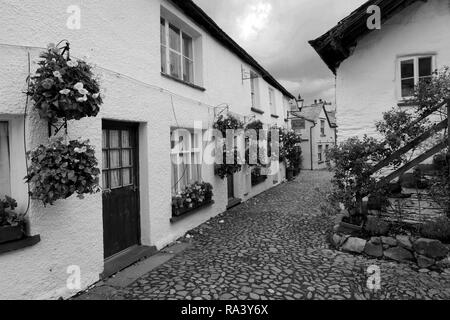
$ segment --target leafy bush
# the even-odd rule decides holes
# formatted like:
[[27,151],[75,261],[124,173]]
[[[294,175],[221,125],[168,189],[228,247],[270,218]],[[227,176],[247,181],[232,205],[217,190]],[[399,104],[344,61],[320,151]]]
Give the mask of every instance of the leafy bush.
[[97,115],[100,109],[99,107],[103,102],[100,93],[100,89],[97,81],[93,75],[91,66],[83,61],[69,60],[62,56],[54,46],[49,45],[49,51],[41,54],[42,60],[38,63],[39,67],[35,75],[31,78],[30,89],[28,93],[32,98],[39,113],[41,118],[53,123],[59,119],[78,120],[84,117],[92,117]]
[[46,205],[48,204],[53,205],[56,200],[68,198],[77,192],[79,198],[83,198],[83,194],[92,194],[100,191],[99,182],[99,177],[100,171],[97,167],[98,163],[95,157],[95,151],[93,147],[89,145],[89,141],[83,141],[77,140],[64,143],[62,138],[51,139],[49,145],[41,145],[29,153],[31,163],[29,167],[28,174],[25,178],[27,182],[32,184],[32,188],[30,192],[32,199],[40,200]]
[[13,212],[17,206],[17,201],[7,196],[6,195],[4,200],[0,200],[0,227],[6,226],[10,226],[14,227],[16,226],[23,225],[25,221],[24,215],[20,215]]
[[335,165],[330,169],[335,173],[332,182],[334,187],[333,196],[334,200],[343,204],[350,214],[354,215],[362,213],[361,201],[364,196],[369,195],[376,196],[385,201],[386,199],[385,191],[377,187],[376,180],[371,177],[372,170],[372,166],[386,156],[386,150],[383,143],[381,143],[375,139],[365,136],[361,141],[358,137],[351,138],[328,151],[327,156]]
[[302,151],[300,145],[302,141],[301,135],[292,130],[288,130],[282,129],[284,130],[280,130],[280,158],[285,159],[287,163],[287,167],[293,169],[297,169],[301,167],[302,161]]
[[[222,179],[224,179],[230,175],[232,175],[242,170],[242,164],[238,150],[235,148],[233,151],[227,150],[224,151],[223,156],[222,163],[216,163],[215,166],[215,174],[219,176]],[[227,159],[230,156],[234,155],[234,159],[233,163],[228,163]],[[225,146],[224,149],[226,149]]]
[[429,222],[425,224],[420,228],[420,232],[421,236],[425,238],[436,239],[446,243],[450,243],[450,219],[446,217],[443,217],[433,222]]
[[211,184],[203,182],[196,182],[187,186],[186,186],[184,190],[175,196],[172,197],[172,208],[174,215],[177,215],[181,210],[186,209],[190,209],[198,207],[205,203],[212,201],[213,191],[212,193],[213,188]]

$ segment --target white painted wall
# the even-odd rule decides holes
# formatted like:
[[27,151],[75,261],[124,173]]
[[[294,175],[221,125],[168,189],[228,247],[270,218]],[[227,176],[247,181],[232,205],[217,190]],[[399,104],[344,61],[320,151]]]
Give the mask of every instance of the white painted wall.
[[382,25],[381,30],[372,32],[360,40],[353,54],[341,64],[337,72],[337,98],[339,137],[341,141],[352,136],[371,135],[375,133],[375,122],[382,119],[382,114],[398,104],[397,83],[398,79],[397,70],[397,58],[406,55],[436,53],[437,68],[450,64],[450,43],[447,38],[450,31],[450,2],[446,0],[430,0],[426,2],[418,2],[405,9]]
[[[241,80],[241,61],[165,0],[163,5],[202,35],[202,83],[204,92],[162,77],[160,73],[160,0],[128,0],[125,7],[123,1],[100,0],[96,1],[50,0],[44,2],[4,0],[0,4],[0,43],[15,45],[11,47],[0,45],[0,119],[20,118],[24,113],[27,70],[27,52],[36,60],[41,50],[14,46],[45,47],[47,43],[67,39],[71,42],[72,54],[96,65],[95,72],[100,76],[105,98],[99,117],[69,123],[69,137],[75,139],[79,137],[88,138],[95,147],[101,168],[101,119],[140,122],[140,175],[142,244],[163,247],[198,225],[225,210],[227,203],[227,183],[214,176],[212,165],[203,167],[203,180],[213,183],[215,205],[173,225],[169,221],[171,214],[170,129],[175,126],[194,128],[194,121],[203,121],[205,129],[212,125],[215,110],[205,105],[215,106],[227,102],[233,112],[246,116],[251,114],[250,82]],[[98,280],[103,267],[102,195],[97,193],[82,200],[73,198],[45,208],[37,202],[32,202],[28,216],[32,235],[40,233],[42,241],[35,247],[0,255],[0,269],[4,276],[0,277],[0,299],[27,299],[68,297],[76,292],[66,289],[66,268],[71,265],[80,265],[82,274],[82,289]],[[47,133],[46,124],[32,110],[27,116],[26,137],[28,150],[45,142]],[[271,118],[268,100],[268,86],[263,79],[258,79],[261,92],[261,108],[267,112],[256,117],[266,123],[284,125],[282,94],[276,90],[277,107],[280,113],[280,119]],[[81,30],[66,29],[67,7],[75,4],[81,6]],[[250,191],[238,184],[237,195],[245,200],[274,185],[272,178]],[[13,189],[13,196],[19,200],[21,209],[26,207],[26,185],[18,183],[18,187]],[[173,99],[177,123],[172,110],[170,95],[160,91],[158,86],[177,94]],[[21,159],[17,164],[20,178],[25,175],[25,163]],[[14,139],[19,142],[22,137],[19,129]],[[236,180],[244,179],[245,173],[238,173]],[[138,81],[117,75],[115,72],[130,76]],[[277,181],[284,179],[284,169]]]

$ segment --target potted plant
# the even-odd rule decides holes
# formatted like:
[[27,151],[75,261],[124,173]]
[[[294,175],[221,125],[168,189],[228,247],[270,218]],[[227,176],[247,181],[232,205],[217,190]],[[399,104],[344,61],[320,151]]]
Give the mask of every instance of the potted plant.
[[212,203],[213,189],[212,185],[208,183],[202,182],[196,182],[186,186],[181,192],[176,195],[172,197],[172,213],[174,217],[178,217],[194,210]]
[[0,244],[3,243],[20,240],[25,237],[25,219],[23,215],[15,214],[14,210],[17,206],[17,202],[13,199],[7,196],[6,196],[4,200],[0,200]]
[[25,178],[27,183],[31,183],[32,187],[30,193],[31,198],[42,201],[44,205],[48,204],[53,205],[55,201],[62,199],[66,199],[76,193],[81,200],[84,194],[92,194],[100,191],[99,182],[99,176],[100,172],[94,149],[89,143],[89,141],[76,140],[65,143],[62,138],[52,138],[48,145],[40,145],[29,153],[30,163],[28,174]]
[[91,66],[81,60],[70,60],[59,53],[59,49],[52,44],[48,45],[48,51],[41,54],[42,61],[37,62],[39,66],[35,75],[31,78],[30,87],[28,93],[34,102],[34,107],[38,111],[41,118],[53,123],[57,122],[60,119],[71,120],[73,119],[78,120],[85,117],[93,117],[97,115],[103,102],[100,94],[100,90],[98,82],[94,77]]

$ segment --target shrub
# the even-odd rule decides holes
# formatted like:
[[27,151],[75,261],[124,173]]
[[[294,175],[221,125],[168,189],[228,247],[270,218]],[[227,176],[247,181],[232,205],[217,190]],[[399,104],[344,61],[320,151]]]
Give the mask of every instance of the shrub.
[[91,66],[83,61],[69,60],[62,56],[54,46],[49,45],[49,50],[41,54],[42,60],[38,63],[39,67],[35,75],[31,79],[29,94],[34,102],[34,106],[38,111],[41,118],[53,123],[60,119],[72,120],[73,119],[78,120],[84,117],[92,117],[97,115],[103,102],[100,93],[100,89],[97,81],[94,77]]
[[[232,175],[242,170],[242,166],[238,150],[235,148],[233,151],[227,150],[224,151],[223,156],[222,163],[217,164],[216,162],[215,167],[215,174],[219,176],[222,179],[224,179],[230,175]],[[227,162],[228,155],[231,155],[234,154],[234,159],[233,163],[227,163],[228,161]]]
[[425,238],[435,239],[446,243],[450,243],[450,219],[446,217],[442,217],[435,221],[426,223],[420,228],[420,235]]
[[372,171],[372,166],[386,156],[386,150],[383,143],[381,143],[375,139],[365,136],[361,141],[358,137],[352,138],[329,150],[327,155],[334,165],[331,169],[334,173],[332,182],[334,187],[333,196],[334,200],[343,204],[350,214],[362,214],[362,198],[367,195],[371,195],[377,197],[383,201],[386,201],[386,190],[378,187],[375,179],[371,177]]
[[53,205],[56,200],[68,198],[77,192],[79,198],[83,198],[83,194],[91,194],[101,191],[98,184],[100,171],[97,167],[98,163],[95,157],[95,151],[93,147],[89,145],[89,141],[83,141],[79,140],[71,141],[68,144],[64,143],[62,138],[53,138],[48,145],[41,145],[29,153],[31,163],[29,167],[28,174],[25,178],[27,183],[31,183],[32,187],[30,193],[32,199],[40,200],[46,205],[48,204]]
[[213,128],[220,131],[221,132],[223,137],[224,137],[225,139],[227,130],[237,130],[245,128],[243,122],[231,114],[226,114],[228,115],[220,115],[213,125]]

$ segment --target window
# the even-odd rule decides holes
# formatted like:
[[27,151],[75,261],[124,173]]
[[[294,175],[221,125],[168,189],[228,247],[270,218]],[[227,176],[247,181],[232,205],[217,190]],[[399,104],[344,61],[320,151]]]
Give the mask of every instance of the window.
[[103,146],[102,145],[103,162],[102,175],[103,188],[104,190],[121,188],[134,185],[136,182],[134,178],[135,176],[136,164],[135,160],[136,150],[136,140],[131,130],[127,129],[119,130],[102,129],[103,136],[102,140]]
[[275,90],[273,88],[269,88],[269,97],[270,111],[272,115],[277,115],[277,111],[275,99]]
[[251,97],[252,107],[254,108],[258,108],[259,101],[258,90],[258,84],[257,79],[258,81],[258,76],[255,72],[251,71],[250,72],[251,93]]
[[161,18],[160,22],[161,46],[161,72],[192,84],[194,83],[194,66],[193,43],[193,38],[183,31],[175,26],[169,23],[165,19]]
[[172,168],[171,172],[172,180],[172,193],[176,194],[184,189],[189,184],[202,181],[202,134],[195,134],[185,129],[179,129],[171,133],[171,164]]
[[4,198],[5,195],[11,196],[11,189],[10,168],[10,154],[9,135],[9,131],[8,122],[0,122],[0,198]]
[[325,120],[321,120],[320,123],[320,131],[322,136],[325,136],[325,125],[326,121]]
[[321,163],[323,162],[323,147],[324,146],[320,145],[318,147],[318,162]]
[[419,82],[424,80],[431,79],[434,68],[434,56],[418,56],[405,58],[400,59],[400,86],[399,90],[401,98],[409,98],[413,96],[415,87],[419,84]]

